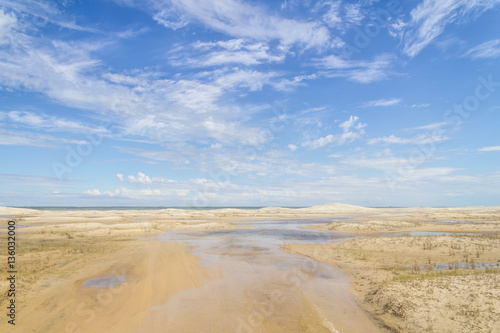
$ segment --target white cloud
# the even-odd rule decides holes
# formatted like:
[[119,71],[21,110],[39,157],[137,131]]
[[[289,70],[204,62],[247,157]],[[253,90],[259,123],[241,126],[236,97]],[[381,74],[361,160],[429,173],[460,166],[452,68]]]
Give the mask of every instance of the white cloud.
[[[267,44],[261,42],[257,43],[250,43],[242,39],[232,39],[232,40],[212,42],[197,42],[192,44],[190,48],[186,51],[180,52],[185,48],[179,47],[169,63],[178,66],[201,67],[221,66],[231,64],[238,64],[247,66],[256,65],[263,63],[278,62],[282,62],[285,58],[285,53],[278,51],[272,52]],[[195,54],[202,53],[199,55]]]
[[[141,187],[128,188],[123,186],[111,191],[100,189],[98,193],[103,198],[111,196],[134,199],[136,203],[163,203],[168,200],[177,204],[192,205],[200,197],[207,199],[204,203],[211,206],[255,204],[306,205],[322,202],[347,202],[375,206],[389,202],[393,205],[438,205],[445,193],[463,192],[465,185],[470,194],[485,192],[492,195],[499,194],[498,186],[493,190],[490,184],[500,184],[499,173],[474,176],[458,174],[456,169],[444,167],[416,168],[403,175],[397,173],[401,163],[405,163],[404,159],[379,159],[361,158],[357,156],[342,164],[350,168],[350,175],[335,173],[321,173],[322,177],[317,177],[318,173],[317,165],[310,165],[307,179],[287,178],[267,184],[251,182],[236,185],[231,183],[219,184],[210,179],[197,178],[167,187],[155,187],[146,184]],[[361,177],[352,173],[352,167],[380,170],[384,175],[369,177]],[[397,181],[394,185],[397,191],[390,187],[385,173],[393,174]]]
[[352,25],[360,25],[362,21],[365,17],[365,13],[362,9],[362,3],[350,3],[339,0],[325,0],[314,3],[313,8],[313,13],[319,12],[319,13],[323,12],[321,18],[329,27],[340,30],[344,32]]
[[483,152],[500,151],[500,146],[490,146],[488,147],[483,147],[478,149],[478,151]]
[[306,85],[305,81],[310,80],[314,80],[320,77],[316,74],[311,74],[309,75],[299,75],[292,78],[291,80],[284,78],[276,82],[272,82],[270,83],[276,90],[281,91],[293,91],[297,86]]
[[350,116],[349,120],[346,121],[341,123],[339,126],[339,127],[343,129],[344,132],[348,132],[351,128],[355,127],[357,129],[361,129],[366,126],[366,124],[360,123],[358,122],[359,118],[356,116]]
[[177,191],[170,189],[154,189],[150,188],[140,189],[130,189],[125,187],[121,187],[112,191],[102,191],[98,189],[85,190],[83,193],[91,196],[102,197],[122,197],[136,199],[146,199],[152,196],[157,196],[161,197],[177,195],[184,195],[188,192],[184,191]]
[[94,33],[99,33],[98,29],[79,25],[74,21],[69,21],[58,8],[64,4],[55,2],[45,1],[19,0],[2,0],[1,5],[5,8],[12,10],[18,14],[22,13],[23,14],[17,17],[21,24],[25,27],[39,24],[43,25],[47,23],[51,23],[61,28],[66,29]]
[[150,184],[159,185],[163,185],[176,183],[176,181],[168,179],[166,179],[162,177],[150,177],[141,172],[138,172],[137,175],[138,176],[130,175],[125,178],[122,174],[117,174],[118,180],[133,184],[143,184],[152,185]]
[[[0,84],[7,94],[12,90],[32,94],[49,103],[60,103],[52,113],[76,112],[64,119],[39,112],[13,111],[0,113],[0,118],[4,120],[0,134],[1,144],[60,147],[70,143],[80,143],[64,134],[65,138],[18,130],[27,128],[48,131],[84,132],[102,130],[77,119],[108,119],[113,126],[114,139],[135,141],[132,147],[155,147],[148,149],[117,147],[119,151],[139,156],[133,163],[148,160],[173,162],[175,168],[203,173],[188,181],[175,181],[162,176],[153,176],[150,170],[115,175],[123,187],[111,190],[90,185],[86,193],[91,200],[110,197],[136,198],[164,203],[178,195],[191,200],[193,190],[219,186],[209,175],[213,171],[236,175],[239,183],[209,194],[217,203],[260,202],[270,203],[295,197],[316,201],[355,198],[359,200],[389,193],[383,177],[355,177],[356,169],[368,168],[395,173],[404,159],[388,158],[376,160],[365,158],[349,163],[342,161],[349,148],[331,149],[332,161],[315,154],[321,162],[295,159],[305,157],[291,152],[307,147],[311,149],[348,143],[365,137],[365,125],[354,116],[339,124],[339,128],[329,132],[332,116],[343,112],[340,101],[321,109],[315,102],[292,105],[292,113],[270,119],[289,120],[294,128],[274,133],[279,139],[269,144],[270,133],[259,129],[273,126],[266,122],[271,116],[271,106],[244,104],[289,96],[267,92],[272,89],[286,91],[320,77],[339,77],[356,82],[369,83],[388,77],[394,58],[387,54],[365,60],[353,60],[330,56],[314,60],[320,71],[312,75],[310,68],[294,66],[313,57],[320,58],[330,53],[320,53],[336,40],[326,29],[327,24],[337,30],[363,21],[362,7],[338,1],[320,1],[333,4],[328,15],[323,11],[310,20],[283,18],[298,14],[291,12],[283,13],[256,6],[256,2],[229,1],[157,1],[156,20],[177,29],[189,23],[205,25],[206,29],[185,29],[186,40],[213,38],[222,34],[205,33],[214,30],[228,34],[223,41],[201,42],[184,46],[165,56],[191,68],[180,73],[162,73],[158,68],[170,68],[171,62],[157,67],[119,71],[105,56],[101,62],[98,57],[115,49],[116,43],[131,42],[115,39],[134,37],[133,30],[96,36],[68,33],[72,22],[63,21],[55,3],[40,11],[46,17],[59,20],[55,27],[49,23],[50,35],[35,25],[27,28],[28,18],[45,2],[33,1],[28,13],[19,8],[29,6],[30,1],[4,1],[1,5],[16,6],[16,10],[0,11]],[[411,188],[418,183],[425,187],[439,181],[451,183],[443,187],[450,193],[453,181],[468,184],[477,181],[473,176],[459,175],[445,165],[440,168],[420,168],[401,185]],[[407,138],[392,136],[371,139],[372,143],[415,144],[447,139],[423,135]],[[399,97],[369,101],[372,106],[388,106],[401,104]],[[432,131],[444,127],[443,122],[413,128]],[[395,32],[414,27],[397,20],[392,27]],[[69,42],[67,38],[83,36],[87,42]],[[498,151],[497,147],[480,147],[478,151]],[[301,133],[308,133],[300,142],[292,137]],[[255,181],[263,177],[276,177],[264,183]],[[487,54],[477,46],[474,55]],[[289,137],[294,144],[280,144]],[[63,40],[50,39],[59,33]],[[75,198],[86,188],[78,188]],[[304,17],[309,13],[299,13],[296,17]],[[498,192],[490,184],[484,187]],[[386,200],[398,199],[398,193]],[[364,150],[356,146],[356,153]],[[111,44],[112,49],[103,49]]]
[[336,167],[329,164],[314,163],[290,158],[290,148],[283,150],[266,150],[266,146],[261,151],[258,147],[252,146],[244,146],[237,148],[228,148],[227,145],[222,153],[219,149],[198,150],[188,147],[183,149],[179,148],[175,151],[151,151],[140,149],[118,147],[120,151],[159,161],[170,161],[173,163],[180,164],[184,161],[189,160],[192,164],[196,164],[201,172],[209,174],[220,170],[222,174],[231,175],[239,175],[252,178],[255,177],[261,177],[265,174],[269,177],[278,177],[284,175],[290,175],[309,176],[317,172],[327,175],[330,175],[336,172]]
[[235,51],[243,49],[253,50],[262,48],[262,43],[258,43],[252,44],[248,43],[243,39],[239,38],[239,39],[222,40],[214,42],[207,42],[197,41],[192,44],[193,47],[200,49],[210,49],[216,46],[228,50]]
[[174,8],[170,8],[166,7],[167,8],[158,9],[158,11],[153,15],[153,19],[162,25],[173,30],[177,30],[186,26],[190,23],[190,18],[189,20],[188,15],[177,13]]
[[359,122],[359,118],[356,116],[350,116],[349,120],[342,123],[338,126],[343,129],[343,133],[334,135],[332,134],[319,138],[315,140],[306,141],[302,143],[302,147],[306,147],[309,149],[317,149],[325,146],[332,143],[339,145],[352,142],[361,137],[365,133],[364,128],[366,124]]
[[35,187],[55,189],[60,191],[58,192],[68,191],[68,189],[71,189],[72,184],[78,183],[82,180],[74,178],[66,178],[62,180],[56,177],[35,176],[31,175],[13,174],[8,174],[0,173],[0,181],[4,186],[11,185],[17,188],[27,186],[31,188]]
[[341,6],[341,2],[339,1],[328,1],[330,2],[325,2],[325,4],[328,8],[325,14],[323,14],[322,18],[325,23],[329,26],[333,28],[337,28],[340,27],[340,26],[343,21],[340,12]]
[[101,77],[113,83],[122,85],[135,87],[144,85],[148,83],[149,79],[152,79],[146,75],[141,74],[133,76],[115,73],[103,73]]
[[47,115],[40,113],[21,111],[10,111],[8,112],[0,112],[0,118],[11,122],[11,125],[20,125],[37,129],[41,129],[50,131],[71,132],[81,132],[85,133],[94,132],[106,132],[106,129],[101,127],[94,127],[82,124],[82,123],[57,117]]
[[224,1],[214,0],[197,1],[193,0],[173,0],[169,1],[163,0],[154,0],[153,3],[157,11],[154,17],[158,22],[168,27],[179,28],[186,25],[188,20],[199,22],[212,29],[232,36],[265,41],[278,40],[285,45],[300,44],[307,47],[323,48],[328,46],[330,37],[328,29],[317,22],[304,22],[277,16],[268,13],[265,8],[253,5],[236,0],[228,0]]
[[397,37],[401,38],[403,36],[405,27],[409,24],[401,19],[399,17],[397,20],[390,24],[389,25],[388,29],[389,33],[392,37]]
[[266,142],[269,137],[267,133],[257,128],[243,128],[236,122],[223,122],[217,121],[211,117],[208,117],[204,122],[203,120],[202,125],[210,137],[214,138],[220,142],[227,144],[238,142],[244,144],[253,146],[260,145]]
[[439,0],[425,0],[411,11],[411,19],[409,23],[409,29],[404,36],[404,53],[411,57],[416,55],[442,33],[447,25],[465,18],[466,19],[473,15],[477,16],[500,3],[498,0],[449,0],[445,1]]
[[364,17],[364,16],[361,10],[361,5],[358,3],[355,3],[351,4],[346,4],[345,7],[346,14],[345,16],[345,20],[351,23],[358,25],[360,24]]
[[389,99],[382,99],[369,101],[362,105],[364,107],[370,107],[389,106],[396,105],[400,103],[401,102],[401,98],[391,98]]
[[411,161],[407,159],[398,157],[376,158],[369,158],[356,156],[352,156],[342,161],[341,163],[358,168],[366,168],[380,170],[387,174],[392,174],[396,177],[407,182],[417,179],[439,177],[447,175],[455,171],[457,169],[446,167],[424,167],[412,165]]
[[[403,175],[402,178],[406,178],[407,181],[412,180],[424,178],[435,178],[440,179],[440,178],[449,174],[455,171],[457,169],[446,167],[434,167],[432,168],[416,168],[412,170],[407,174]],[[443,181],[446,178],[442,178]]]
[[98,189],[92,189],[90,190],[86,190],[82,193],[89,195],[96,196],[100,196],[102,194],[100,190]]
[[118,146],[114,146],[118,151],[153,160],[158,161],[166,161],[171,162],[175,164],[189,164],[190,162],[188,158],[184,149],[168,150],[166,149],[161,151],[149,150],[137,148],[126,147]]
[[427,103],[422,103],[420,104],[415,104],[411,105],[411,108],[425,108],[431,105]]
[[250,91],[257,91],[262,90],[264,85],[270,85],[274,86],[280,84],[273,81],[278,75],[275,71],[262,72],[253,70],[236,70],[229,73],[225,73],[221,75],[216,75],[214,81],[216,85],[221,87],[226,90],[231,90],[237,88],[244,88]]
[[[369,206],[378,206],[389,205],[397,206],[420,205],[425,206],[448,205],[467,205],[478,193],[496,197],[500,194],[500,172],[473,176],[462,174],[454,174],[458,171],[444,167],[414,169],[412,173],[397,179],[391,188],[386,176],[362,177],[353,174],[345,175],[328,173],[318,177],[318,170],[314,164],[309,171],[307,179],[287,178],[267,184],[251,182],[234,187],[230,185],[217,187],[217,191],[206,191],[205,185],[211,184],[209,179],[194,179],[184,183],[192,185],[199,180],[198,191],[180,187],[166,187],[154,188],[147,186],[143,188],[133,188],[120,187],[112,191],[100,189],[86,191],[89,196],[103,200],[107,198],[134,200],[134,204],[164,205],[167,199],[173,205],[182,205],[191,206],[196,202],[200,205],[200,200],[196,201],[192,199],[203,197],[207,199],[204,204],[211,206],[238,205],[275,205],[304,206],[327,202],[344,202]],[[463,193],[466,201],[443,200],[448,193]],[[363,167],[370,166],[372,159],[362,159],[358,163]],[[375,170],[390,170],[397,171],[398,164],[393,162],[393,168]],[[6,191],[0,191],[0,198],[6,198]],[[120,202],[131,202],[129,201],[110,201],[109,204]],[[356,157],[351,160],[356,163]],[[398,177],[396,172],[393,176]]]
[[373,145],[381,143],[386,144],[412,144],[416,145],[421,144],[430,144],[448,140],[448,137],[442,135],[442,133],[433,133],[429,134],[421,134],[416,136],[412,138],[402,138],[392,135],[385,137],[383,137],[368,139],[367,142],[369,145]]
[[[201,138],[218,140],[236,145],[241,143],[254,142],[259,129],[247,126],[242,122],[237,120],[251,108],[220,101],[223,97],[238,89],[249,91],[259,90],[266,84],[275,85],[281,89],[286,89],[286,83],[279,79],[273,81],[277,74],[254,71],[225,71],[213,73],[202,81],[198,79],[166,78],[161,73],[141,71],[126,74],[105,72],[100,66],[100,62],[92,57],[92,52],[105,44],[97,43],[69,43],[58,41],[48,41],[22,32],[22,26],[17,25],[17,33],[10,33],[11,46],[0,49],[0,84],[6,87],[19,88],[41,93],[64,105],[89,111],[98,115],[105,115],[106,119],[127,135],[138,135],[148,137],[159,142],[192,140]],[[8,116],[27,126],[40,126],[53,130],[68,130],[79,131],[92,130],[81,124],[67,120],[31,113],[13,112]],[[224,136],[224,128],[228,134]]]
[[136,183],[147,184],[151,184],[152,182],[151,178],[148,176],[147,176],[141,172],[138,172],[137,176],[129,175],[126,180],[130,183]]
[[10,34],[12,29],[16,26],[17,19],[14,14],[4,13],[4,11],[0,9],[0,45],[7,44],[10,42]]
[[496,40],[491,40],[483,43],[471,49],[463,55],[468,56],[475,60],[477,59],[492,58],[496,58],[500,56],[500,39],[494,39]]
[[127,39],[131,39],[150,31],[150,29],[146,27],[141,27],[143,28],[135,29],[128,29],[115,33],[115,34],[118,38]]
[[[199,139],[212,140],[234,145],[243,144],[262,144],[268,138],[256,127],[247,126],[241,119],[248,116],[248,112],[253,106],[233,104],[228,96],[261,90],[266,84],[280,91],[288,91],[308,80],[317,78],[317,75],[302,75],[287,79],[277,72],[234,69],[227,69],[202,73],[191,79],[175,77],[166,78],[165,74],[152,71],[138,70],[125,73],[115,73],[104,70],[100,62],[91,55],[107,43],[47,41],[33,34],[23,33],[23,27],[18,24],[16,33],[8,32],[14,44],[0,51],[0,84],[15,89],[20,88],[41,93],[64,105],[89,111],[98,116],[104,115],[124,135],[146,137],[158,142],[180,142]],[[202,49],[218,48],[224,51],[233,52],[244,51],[254,56],[259,61],[279,61],[284,53],[279,53],[274,60],[266,44],[249,42],[241,38],[211,43],[200,43],[195,47]],[[31,113],[11,113],[24,126],[39,126],[49,130],[62,130],[83,131],[91,129],[77,122]],[[362,63],[350,63],[349,78],[363,83],[372,78],[360,77],[380,66]],[[239,9],[226,8],[226,3],[219,5],[202,3],[203,10],[239,10],[250,5],[233,2]],[[273,15],[265,20],[273,20]],[[200,120],[193,123],[194,118]]]
[[59,148],[69,144],[82,145],[87,144],[87,142],[83,140],[78,140],[59,137],[37,133],[22,131],[1,129],[0,133],[0,145],[27,146],[37,147],[54,148]]
[[432,123],[427,125],[416,127],[412,128],[414,129],[419,130],[436,130],[440,128],[444,127],[451,124],[448,122],[435,122],[437,123]]
[[341,163],[358,168],[369,168],[381,170],[387,172],[391,172],[397,169],[400,165],[404,163],[405,160],[402,158],[388,157],[390,158],[370,158],[355,156],[357,157],[349,157],[341,161],[343,162]]
[[322,147],[335,141],[340,142],[340,139],[336,136],[330,134],[324,137],[319,138],[315,140],[303,142],[302,145],[303,147],[307,147],[311,149],[317,149]]
[[375,56],[374,60],[369,61],[346,60],[335,55],[331,55],[318,59],[314,59],[314,63],[318,66],[327,70],[328,71],[323,74],[328,77],[344,77],[352,81],[363,83],[368,83],[385,79],[388,75],[392,59],[392,57],[386,54]]

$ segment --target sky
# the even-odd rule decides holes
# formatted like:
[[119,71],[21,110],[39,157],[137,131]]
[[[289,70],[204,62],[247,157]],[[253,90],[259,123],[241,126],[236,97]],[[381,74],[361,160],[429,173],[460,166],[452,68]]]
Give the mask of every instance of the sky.
[[437,206],[500,205],[500,0],[411,0],[407,1],[285,0],[280,1],[234,0],[0,0],[0,205],[21,206],[278,206],[299,207],[335,202],[375,207],[388,206]]

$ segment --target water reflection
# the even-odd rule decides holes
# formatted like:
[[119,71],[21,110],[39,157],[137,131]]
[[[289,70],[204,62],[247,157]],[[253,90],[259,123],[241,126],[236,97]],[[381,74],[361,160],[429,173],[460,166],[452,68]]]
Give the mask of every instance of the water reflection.
[[83,283],[83,287],[86,288],[111,288],[119,285],[125,282],[125,277],[123,276],[109,276],[107,277],[94,278],[84,281]]

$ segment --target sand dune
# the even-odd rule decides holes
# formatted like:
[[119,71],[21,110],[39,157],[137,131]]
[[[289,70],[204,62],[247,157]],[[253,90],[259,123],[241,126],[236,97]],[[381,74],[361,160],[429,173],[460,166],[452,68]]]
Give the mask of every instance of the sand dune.
[[[500,296],[498,292],[498,269],[479,269],[482,262],[492,263],[499,258],[500,207],[422,208],[370,208],[340,204],[328,204],[305,208],[284,208],[193,210],[172,209],[152,210],[117,210],[49,211],[0,207],[0,214],[5,222],[12,216],[21,225],[31,227],[17,229],[19,270],[17,283],[19,332],[158,332],[168,327],[177,332],[234,332],[235,324],[244,332],[325,332],[389,331],[414,332],[440,332],[448,328],[456,332],[461,326],[471,332],[486,332],[500,329],[495,323]],[[332,281],[324,280],[324,289],[317,279],[318,271],[308,271],[307,266],[287,267],[275,272],[277,277],[290,272],[297,274],[285,280],[264,274],[244,260],[256,260],[265,269],[286,264],[278,257],[258,256],[250,251],[266,251],[259,242],[245,248],[237,244],[238,236],[224,244],[215,242],[209,252],[213,255],[232,256],[242,261],[242,269],[233,275],[221,269],[208,268],[200,265],[197,257],[183,243],[151,241],[152,237],[170,231],[190,230],[211,231],[250,227],[235,224],[239,222],[265,223],[269,219],[277,221],[317,217],[326,223],[312,228],[339,234],[357,235],[358,238],[329,244],[285,244],[281,247],[288,252],[306,256],[333,266],[336,270],[331,297],[323,298],[327,289],[332,287]],[[107,277],[126,280],[121,284],[103,289],[83,286],[91,279]],[[435,276],[420,269],[407,270],[412,266],[418,267],[444,263],[456,269]],[[0,281],[0,308],[6,308],[8,281]],[[415,231],[455,233],[426,237],[412,237],[408,232]],[[272,304],[272,316],[265,316],[254,304]],[[350,276],[356,301],[348,290],[349,280],[338,269]],[[6,246],[1,245],[0,261],[6,262]],[[468,269],[463,274],[458,263],[467,261]],[[0,331],[13,328],[0,321]],[[343,304],[331,306],[331,298]],[[243,324],[230,318],[245,318]],[[303,281],[300,288],[294,286],[297,280]],[[282,297],[278,299],[271,297],[278,292]]]

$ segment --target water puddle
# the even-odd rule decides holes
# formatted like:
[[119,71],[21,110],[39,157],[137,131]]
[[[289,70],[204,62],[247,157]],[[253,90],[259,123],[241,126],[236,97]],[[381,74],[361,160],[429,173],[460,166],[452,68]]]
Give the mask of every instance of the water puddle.
[[444,220],[440,221],[433,222],[436,224],[446,224],[444,225],[453,224],[458,224],[467,223],[471,223],[471,221],[459,220]]
[[192,254],[200,258],[199,264],[218,272],[219,276],[198,288],[182,291],[174,295],[164,304],[150,309],[153,314],[137,332],[154,331],[157,327],[174,332],[305,332],[378,331],[349,292],[349,279],[334,268],[304,256],[289,254],[281,251],[280,246],[293,243],[326,243],[353,238],[348,235],[301,228],[308,225],[329,223],[332,219],[307,219],[255,221],[238,224],[249,227],[244,229],[195,231],[172,231],[158,237],[161,241],[182,241],[192,248]]
[[[246,229],[215,230],[211,231],[202,231],[189,233],[189,236],[185,234],[184,236],[206,238],[235,238],[239,239],[244,238],[257,238],[265,243],[280,244],[287,241],[292,241],[295,243],[319,243],[332,242],[344,237],[339,234],[335,234],[328,232],[312,230],[293,228],[293,226],[285,226],[281,228],[277,225],[266,224]],[[178,236],[183,235],[180,232]]]
[[112,288],[121,284],[125,282],[125,280],[126,280],[124,276],[110,276],[106,277],[94,278],[84,281],[83,283],[83,287],[86,288]]

